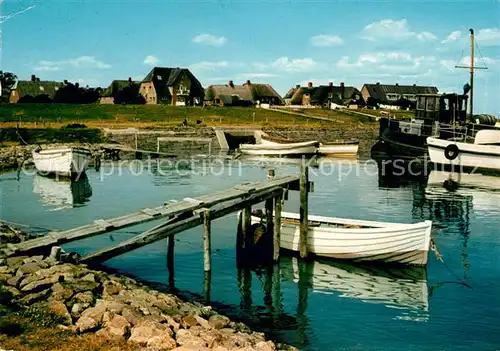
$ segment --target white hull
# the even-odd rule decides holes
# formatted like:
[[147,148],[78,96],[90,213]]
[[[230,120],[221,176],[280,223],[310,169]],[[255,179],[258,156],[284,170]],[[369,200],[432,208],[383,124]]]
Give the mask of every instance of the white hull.
[[[429,156],[432,163],[460,167],[464,167],[500,171],[500,146],[490,145],[472,144],[452,141],[429,137],[427,140]],[[453,144],[459,148],[459,155],[453,160],[448,160],[445,156],[445,148]]]
[[341,156],[350,155],[356,155],[358,151],[358,144],[320,144],[319,148],[318,149],[318,153],[324,155],[337,155]]
[[[321,223],[320,226],[309,226],[308,250],[316,256],[359,261],[377,261],[419,265],[426,265],[430,244],[432,221],[427,221],[414,224],[389,223],[325,217],[309,215],[309,221]],[[281,248],[293,251],[299,251],[300,230],[298,224],[293,222],[299,220],[299,214],[283,212],[280,244]],[[260,223],[260,218],[252,216],[252,223]]]
[[[381,304],[387,307],[401,310],[401,314],[395,318],[417,321],[426,321],[428,317],[428,289],[425,269],[420,267],[407,267],[400,269],[394,269],[386,270],[382,267],[363,267],[339,263],[314,261],[307,266],[308,285],[314,292],[325,293],[340,293],[339,297],[357,299],[367,303]],[[280,266],[284,267],[281,272],[284,278],[299,283],[299,264],[298,259],[293,257],[289,266],[286,258]]]
[[77,174],[83,174],[86,170],[91,157],[91,154],[89,150],[84,148],[62,148],[58,149],[52,149],[40,150],[39,152],[33,151],[33,161],[38,172],[44,175],[50,174],[54,174],[68,177]]
[[239,149],[241,153],[251,155],[276,156],[296,156],[314,154],[316,153],[318,143],[315,141],[295,143],[291,143],[283,144],[264,140],[259,144],[241,144]]

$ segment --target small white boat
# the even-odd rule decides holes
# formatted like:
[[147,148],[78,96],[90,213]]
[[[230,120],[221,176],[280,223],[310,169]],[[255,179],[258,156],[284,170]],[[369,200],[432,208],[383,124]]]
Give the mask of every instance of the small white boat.
[[281,274],[286,280],[290,280],[301,284],[300,265],[305,264],[305,268],[308,287],[312,289],[312,293],[336,294],[340,297],[359,300],[368,303],[380,304],[396,311],[396,319],[419,321],[427,321],[429,316],[429,309],[427,279],[425,268],[411,266],[387,268],[381,265],[375,266],[354,265],[344,262],[315,261],[308,263],[302,263],[296,258],[283,257],[280,262]]
[[460,167],[489,170],[496,171],[500,171],[500,130],[481,130],[477,132],[474,143],[459,142],[450,140],[445,140],[432,137],[427,138],[427,143],[431,162],[435,164],[447,165],[455,167]]
[[261,144],[240,144],[239,149],[242,154],[252,155],[273,156],[296,156],[316,154],[318,145],[320,144],[316,141],[312,141],[292,143],[280,143],[262,139]]
[[91,158],[91,151],[85,148],[69,147],[68,148],[64,148],[38,149],[33,151],[32,155],[35,166],[38,172],[43,175],[48,175],[52,174],[67,177],[77,176],[85,173],[89,162]]
[[359,144],[358,142],[353,142],[351,143],[347,142],[345,143],[340,143],[320,144],[318,149],[318,153],[322,155],[341,156],[353,156],[357,155]]
[[[355,261],[375,261],[399,263],[417,265],[426,265],[430,246],[432,221],[428,221],[412,224],[381,222],[337,218],[309,215],[308,251],[317,256],[339,259],[347,259]],[[299,222],[300,214],[282,212],[282,221],[280,247],[292,251],[299,251],[300,229]],[[252,223],[260,223],[263,219],[252,215]]]

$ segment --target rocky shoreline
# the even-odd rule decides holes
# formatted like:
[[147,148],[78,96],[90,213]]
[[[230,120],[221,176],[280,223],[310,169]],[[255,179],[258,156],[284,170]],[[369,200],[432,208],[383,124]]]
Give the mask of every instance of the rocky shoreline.
[[[5,319],[12,315],[35,315],[51,323],[54,333],[64,333],[65,337],[82,338],[86,335],[91,335],[107,345],[112,342],[119,350],[127,349],[148,350],[219,350],[240,350],[253,351],[291,350],[296,348],[266,340],[264,334],[252,331],[242,323],[233,322],[228,318],[215,312],[211,307],[192,302],[183,301],[175,295],[157,291],[131,278],[89,268],[89,266],[72,262],[72,255],[62,255],[59,249],[53,249],[50,256],[16,257],[0,258],[0,336],[0,347],[16,348],[15,336],[5,336],[6,324]],[[26,234],[2,223],[0,238],[2,244],[23,240]]]

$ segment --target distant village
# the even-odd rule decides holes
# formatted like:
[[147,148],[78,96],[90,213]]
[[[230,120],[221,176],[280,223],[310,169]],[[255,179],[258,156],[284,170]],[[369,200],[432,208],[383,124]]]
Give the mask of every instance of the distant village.
[[96,88],[80,87],[78,83],[46,81],[32,75],[30,80],[18,80],[11,90],[9,98],[9,103],[89,103],[112,104],[163,104],[175,106],[235,106],[276,107],[283,106],[305,108],[325,108],[338,109],[343,108],[356,109],[364,107],[394,109],[414,109],[418,94],[435,94],[439,92],[436,87],[428,86],[371,83],[363,85],[361,89],[341,83],[337,86],[332,84],[315,86],[311,82],[304,86],[297,85],[289,90],[283,98],[270,84],[253,83],[249,80],[240,85],[228,80],[227,84],[211,85],[205,88],[189,69],[183,68],[155,67],[145,77],[142,81],[135,81],[130,78],[126,80],[113,80],[106,89]]

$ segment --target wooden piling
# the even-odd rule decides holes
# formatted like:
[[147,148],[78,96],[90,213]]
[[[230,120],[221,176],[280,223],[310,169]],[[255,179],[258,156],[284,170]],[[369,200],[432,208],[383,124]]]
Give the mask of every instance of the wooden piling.
[[242,211],[242,242],[243,248],[247,249],[249,248],[252,241],[250,230],[251,226],[251,206],[246,206]]
[[273,248],[273,259],[276,263],[279,259],[280,247],[281,225],[281,219],[282,205],[283,193],[282,193],[275,197],[274,210],[274,215]]
[[303,157],[301,164],[300,171],[300,236],[299,249],[301,258],[306,258],[308,255],[308,248],[307,244],[308,240],[308,189],[309,185],[308,174],[308,166],[306,165],[306,161]]
[[204,226],[204,236],[203,240],[204,254],[204,271],[206,272],[210,272],[211,270],[211,227],[210,210],[206,209],[204,212],[203,216]]
[[168,236],[167,259],[167,268],[172,279],[173,281],[174,271],[174,252],[175,238],[173,235],[169,235],[171,236]]
[[273,235],[273,226],[274,228],[273,221],[273,198],[270,198],[266,200],[265,205],[266,225],[266,235]]
[[207,305],[210,303],[211,297],[211,271],[206,271],[205,270],[204,275],[203,294],[204,304]]

